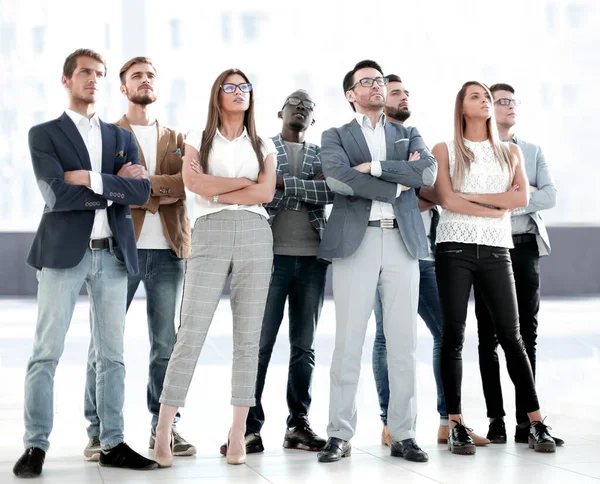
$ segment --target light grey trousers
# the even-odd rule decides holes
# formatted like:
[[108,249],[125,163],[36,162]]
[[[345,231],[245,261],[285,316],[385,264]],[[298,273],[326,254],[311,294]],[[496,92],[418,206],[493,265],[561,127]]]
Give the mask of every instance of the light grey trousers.
[[266,219],[260,215],[244,210],[223,210],[217,213],[197,218],[193,232],[191,257],[188,261],[184,284],[181,320],[176,342],[166,371],[160,403],[183,407],[198,359],[228,276],[231,272],[231,291],[230,300],[233,316],[233,353],[231,405],[251,407],[255,405],[255,389],[260,336],[265,305],[272,271],[273,253],[272,231]]
[[390,397],[388,412],[388,426],[393,440],[401,440],[415,437],[417,409],[416,386],[416,333],[419,281],[419,262],[408,253],[398,229],[384,229],[377,227],[368,227],[361,245],[354,254],[346,258],[333,260],[333,289],[336,312],[336,336],[330,374],[330,402],[328,436],[348,440],[354,436],[357,422],[356,395],[360,373],[362,352],[368,321],[373,309],[376,290],[380,293],[383,309],[384,332],[387,344],[387,354],[389,373]]

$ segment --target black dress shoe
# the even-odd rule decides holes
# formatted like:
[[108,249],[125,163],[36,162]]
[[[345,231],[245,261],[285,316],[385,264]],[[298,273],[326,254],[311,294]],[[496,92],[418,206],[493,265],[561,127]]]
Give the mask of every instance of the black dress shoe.
[[[245,434],[246,450],[247,454],[255,453],[259,453],[264,451],[264,447],[260,433],[255,433],[251,432]],[[226,457],[227,451],[227,443],[220,445],[220,454]]]
[[488,432],[486,437],[491,443],[498,444],[507,444],[507,435],[506,431],[505,422],[501,419],[495,419],[490,423]]
[[531,422],[530,433],[528,439],[529,448],[539,452],[551,453],[556,451],[556,443],[548,431],[549,428],[542,422]]
[[[530,430],[530,425],[524,428],[517,425],[516,427],[515,434],[514,438],[516,443],[522,443],[527,444],[529,440]],[[564,440],[559,438],[555,436],[551,436],[555,442],[556,446],[560,446],[564,445]]]
[[466,455],[473,455],[476,451],[475,445],[471,437],[468,432],[470,430],[460,423],[453,420],[456,424],[456,426],[450,430],[448,441],[448,448],[453,454]]
[[149,470],[156,469],[159,465],[154,461],[146,458],[137,453],[126,444],[123,442],[106,451],[101,451],[99,462],[100,466],[107,467],[114,467],[135,470]]
[[24,454],[18,460],[13,468],[14,475],[21,478],[29,478],[38,477],[42,472],[43,465],[45,460],[45,451],[38,448],[33,447],[25,450]]
[[288,428],[285,433],[283,447],[287,449],[295,449],[309,451],[320,451],[326,446],[326,440],[320,437],[307,425],[303,426],[297,426],[293,428]]
[[415,439],[406,439],[402,441],[393,441],[391,447],[391,456],[398,457],[402,457],[408,461],[421,462],[428,462],[428,454],[421,449],[416,443]]
[[337,438],[329,438],[326,443],[325,447],[317,454],[318,461],[326,463],[331,462],[336,462],[340,460],[345,457],[349,457],[351,454],[351,445],[349,441],[345,441],[341,439]]

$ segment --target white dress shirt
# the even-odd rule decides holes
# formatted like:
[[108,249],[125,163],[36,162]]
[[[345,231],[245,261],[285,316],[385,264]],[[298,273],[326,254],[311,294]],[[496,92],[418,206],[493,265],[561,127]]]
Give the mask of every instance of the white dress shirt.
[[[89,173],[90,179],[90,189],[101,196],[103,192],[103,182],[100,174],[102,171],[102,138],[99,117],[95,113],[90,120],[75,111],[66,108],[66,113],[76,126],[83,140],[88,152],[92,169]],[[95,218],[90,238],[93,239],[111,237],[112,233],[108,221],[106,209],[100,209],[95,211]],[[108,201],[108,206],[112,205],[112,201]]]
[[[231,141],[224,137],[218,129],[214,138],[208,162],[208,175],[232,178],[246,178],[257,182],[259,173],[259,164],[245,127],[243,133],[237,138]],[[195,199],[195,216],[199,217],[225,210],[247,210],[269,218],[267,211],[261,204],[253,205],[244,205],[215,203],[196,194]],[[200,151],[202,132],[198,131],[191,131],[186,136],[185,143]],[[262,155],[265,160],[269,154],[278,153],[271,138],[260,137],[263,142]],[[276,158],[274,157],[274,168],[276,165]]]
[[[140,235],[137,242],[137,249],[170,249],[169,244],[164,234],[164,230],[160,214],[158,211],[154,214],[146,210],[143,224]],[[156,176],[158,137],[158,125],[155,123],[149,126],[131,125],[134,134],[144,156],[147,171],[149,176]]]
[[[358,123],[361,128],[369,149],[372,161],[373,160],[378,162],[374,164],[379,166],[379,173],[381,170],[379,160],[386,160],[386,155],[385,120],[385,116],[383,112],[374,129],[368,116],[357,112],[355,117]],[[376,221],[386,219],[396,219],[392,204],[373,200],[372,202],[369,221]],[[397,197],[401,194],[402,189],[401,185],[397,184]],[[373,164],[372,162],[372,175],[373,173]]]

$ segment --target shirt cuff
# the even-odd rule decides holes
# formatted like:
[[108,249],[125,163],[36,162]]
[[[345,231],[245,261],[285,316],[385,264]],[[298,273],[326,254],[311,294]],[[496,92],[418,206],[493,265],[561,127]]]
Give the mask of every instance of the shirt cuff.
[[400,196],[401,195],[403,186],[401,184],[397,184],[397,187],[396,198]]
[[370,173],[371,175],[376,177],[380,177],[382,174],[381,162],[380,161],[373,160],[371,163]]
[[[89,171],[90,183],[90,189],[95,193],[99,195],[103,195],[103,181],[100,173],[92,171]],[[107,208],[113,204],[112,200],[107,200]]]

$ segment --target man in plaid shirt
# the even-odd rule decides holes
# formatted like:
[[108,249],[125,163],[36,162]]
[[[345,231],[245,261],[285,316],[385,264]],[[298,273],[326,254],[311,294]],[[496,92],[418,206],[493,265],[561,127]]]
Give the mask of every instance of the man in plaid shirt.
[[261,401],[267,369],[283,316],[286,299],[289,303],[289,327],[290,353],[287,395],[289,413],[283,448],[318,451],[325,445],[325,440],[317,436],[310,427],[308,416],[311,400],[311,382],[315,364],[314,337],[323,302],[327,267],[327,263],[317,259],[317,252],[325,226],[325,205],[333,202],[334,193],[329,190],[322,172],[319,146],[304,141],[306,131],[314,122],[313,113],[315,105],[306,91],[300,90],[288,95],[278,116],[283,122],[282,133],[272,138],[278,150],[276,191],[273,201],[266,205],[270,215],[274,242],[274,267],[263,322],[260,345],[255,407],[251,408],[247,420],[246,444],[248,453],[263,451],[260,431],[265,418]]

